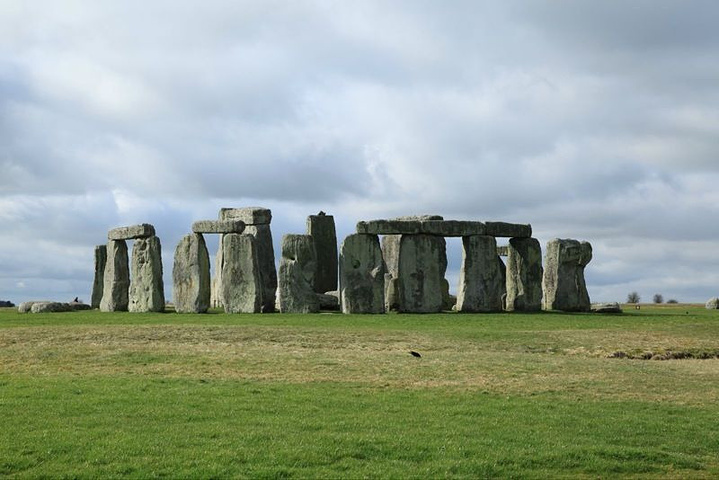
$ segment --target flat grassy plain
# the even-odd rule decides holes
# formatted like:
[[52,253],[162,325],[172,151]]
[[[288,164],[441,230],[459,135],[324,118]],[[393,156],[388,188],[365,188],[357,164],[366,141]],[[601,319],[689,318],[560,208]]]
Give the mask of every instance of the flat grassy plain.
[[[87,312],[20,315],[13,309],[0,309],[0,476],[69,478],[246,477],[261,478],[336,477],[697,478],[719,478],[719,312],[689,305],[645,306],[640,310],[626,309],[623,315],[571,314],[462,314],[353,316],[334,314],[301,315],[145,314]],[[410,349],[421,353],[421,359],[409,355]]]

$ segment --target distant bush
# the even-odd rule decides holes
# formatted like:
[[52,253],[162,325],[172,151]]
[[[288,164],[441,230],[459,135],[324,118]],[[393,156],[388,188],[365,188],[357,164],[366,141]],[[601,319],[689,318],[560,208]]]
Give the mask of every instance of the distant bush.
[[676,304],[679,302],[675,299],[670,299],[665,303],[670,304]]
[[0,307],[15,307],[15,304],[9,301],[0,301]]
[[663,303],[664,299],[663,300],[663,295],[659,294],[655,294],[653,297],[653,302],[657,304],[659,304]]
[[629,293],[627,297],[627,303],[632,304],[640,303],[639,302],[641,298],[639,294],[635,291],[630,293]]

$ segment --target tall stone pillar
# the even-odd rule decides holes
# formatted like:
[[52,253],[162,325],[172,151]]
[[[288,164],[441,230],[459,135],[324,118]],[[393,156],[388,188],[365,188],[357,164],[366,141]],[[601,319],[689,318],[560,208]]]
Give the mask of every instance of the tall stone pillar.
[[339,258],[340,280],[340,301],[343,314],[364,313],[377,314],[385,312],[384,285],[385,267],[378,235],[352,234],[345,238],[342,244]]
[[442,285],[445,275],[447,266],[446,251],[446,240],[441,236],[419,234],[417,235],[402,235],[400,240],[397,289],[398,287],[399,311],[410,313],[433,313],[442,311],[444,304],[442,292]]
[[584,270],[586,266],[592,259],[592,246],[587,242],[581,242],[569,239],[553,239],[548,242],[545,260],[543,282],[543,310],[580,311],[585,312],[591,310],[591,304],[584,277]]
[[135,240],[132,252],[131,275],[131,281],[129,289],[129,312],[163,312],[165,308],[165,302],[160,238],[154,235],[147,238],[140,238]]
[[399,254],[402,235],[384,235],[382,238],[381,247],[386,269],[385,278],[385,307],[386,311],[400,311],[399,284]]
[[256,238],[252,235],[231,233],[223,235],[222,248],[223,252],[222,275],[222,301],[226,313],[260,313],[262,309],[262,288]]
[[318,297],[313,288],[316,269],[316,255],[312,238],[308,235],[285,234],[282,240],[282,249],[279,273],[279,304],[281,313],[313,313],[318,312],[320,307]]
[[129,302],[128,295],[130,281],[130,277],[127,245],[125,240],[109,240],[107,246],[107,262],[104,270],[103,281],[103,295],[100,304],[100,310],[104,312],[123,311],[127,311]]
[[505,278],[497,252],[496,239],[491,236],[474,235],[462,237],[463,251],[457,302],[457,312],[496,312],[502,310],[502,297],[506,292]]
[[[278,285],[277,274],[272,236],[270,225],[272,216],[270,209],[259,207],[246,207],[244,208],[222,208],[219,213],[219,220],[242,220],[245,225],[244,233],[255,236],[255,245],[262,289],[262,312],[266,313],[275,311],[275,297]],[[217,267],[222,261],[218,259],[216,265],[216,278],[214,284],[213,292],[222,292],[222,275],[217,273]],[[225,244],[223,239],[220,245]],[[222,255],[218,250],[218,256]]]
[[91,299],[91,307],[94,309],[99,308],[102,300],[104,284],[104,272],[107,259],[107,245],[100,245],[95,247],[94,252],[94,278]]
[[314,288],[315,292],[320,293],[337,290],[338,278],[338,260],[337,241],[335,225],[333,216],[321,213],[317,215],[310,215],[307,219],[307,234],[311,236],[314,243],[317,259],[317,269]]
[[538,240],[531,238],[511,238],[509,242],[506,271],[507,280],[506,311],[537,311],[541,309],[542,291],[542,280],[543,274],[541,248]]
[[173,273],[173,294],[175,311],[179,313],[204,313],[208,310],[210,302],[210,271],[209,256],[203,234],[193,233],[184,236],[176,247],[174,258]]

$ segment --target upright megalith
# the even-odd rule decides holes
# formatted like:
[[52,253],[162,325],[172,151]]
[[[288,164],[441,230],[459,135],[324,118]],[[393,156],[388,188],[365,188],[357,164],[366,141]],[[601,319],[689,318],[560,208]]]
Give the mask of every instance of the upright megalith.
[[192,233],[184,236],[176,247],[173,268],[173,292],[175,311],[179,313],[204,313],[208,310],[210,303],[210,270],[209,255],[203,235],[198,233]]
[[121,311],[127,311],[129,302],[128,297],[130,281],[130,276],[127,245],[125,240],[109,240],[107,246],[107,260],[104,271],[103,280],[103,295],[100,304],[100,310],[104,312]]
[[498,257],[495,237],[482,235],[475,235],[462,237],[463,250],[456,310],[460,312],[496,312],[502,310],[502,298],[506,290],[504,273],[501,266],[502,262]]
[[398,280],[399,270],[399,254],[402,235],[383,235],[381,243],[381,248],[386,270],[385,277],[385,307],[386,311],[398,311],[400,306]]
[[313,313],[319,311],[319,301],[314,289],[314,283],[316,268],[316,256],[313,239],[308,235],[287,234],[283,236],[281,258],[279,270],[279,287],[278,291],[280,312],[285,313]]
[[507,285],[506,306],[506,311],[537,311],[541,309],[542,291],[542,280],[543,276],[541,246],[536,238],[510,238],[509,243],[506,270]]
[[94,278],[91,299],[91,307],[94,309],[99,308],[102,300],[104,284],[104,272],[107,259],[107,245],[97,245],[94,250]]
[[544,310],[578,311],[583,312],[591,310],[591,304],[585,281],[584,272],[585,267],[592,260],[592,246],[587,242],[581,242],[569,239],[552,239],[547,244],[544,265],[542,306]]
[[147,238],[138,238],[134,243],[132,251],[131,274],[131,281],[129,289],[129,312],[162,312],[165,308],[165,303],[161,249],[161,243],[159,238],[153,235]]
[[[255,246],[257,255],[262,293],[262,312],[266,313],[275,311],[275,297],[278,284],[272,235],[270,225],[272,217],[271,210],[263,207],[245,207],[243,208],[222,208],[219,213],[219,219],[224,221],[231,220],[240,221],[245,224],[244,233],[255,236]],[[222,279],[221,268],[223,260],[223,249],[219,247],[215,265],[215,277],[212,290],[214,306],[221,306]],[[222,245],[224,239],[221,239],[220,245]]]
[[417,235],[402,235],[399,248],[399,256],[396,287],[399,306],[399,311],[410,313],[428,313],[441,312],[444,305],[442,290],[442,285],[447,267],[446,250],[446,242],[444,237],[431,235],[421,234]]
[[384,288],[385,267],[378,235],[352,234],[345,238],[341,246],[339,259],[340,281],[340,302],[343,313],[385,313]]
[[307,234],[311,236],[314,244],[317,257],[317,269],[315,277],[314,290],[318,293],[322,293],[336,290],[338,281],[338,260],[337,241],[334,217],[321,212],[317,215],[310,215],[307,219]]
[[221,270],[222,280],[221,300],[226,313],[260,313],[262,309],[262,288],[256,239],[253,235],[232,233],[223,235],[222,244],[223,257]]

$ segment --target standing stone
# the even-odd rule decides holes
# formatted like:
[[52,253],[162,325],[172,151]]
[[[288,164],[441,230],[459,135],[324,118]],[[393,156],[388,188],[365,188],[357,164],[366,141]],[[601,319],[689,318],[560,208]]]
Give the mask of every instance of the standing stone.
[[163,312],[165,308],[165,303],[161,249],[160,239],[156,236],[135,240],[132,252],[131,275],[131,281],[129,289],[129,312]]
[[543,310],[577,311],[581,312],[590,311],[591,304],[586,285],[584,275],[585,266],[592,260],[592,246],[587,242],[581,242],[569,239],[553,239],[548,242],[545,259],[543,281]]
[[542,280],[543,274],[540,242],[533,238],[510,238],[509,243],[507,262],[507,280],[506,311],[537,311],[541,309],[542,291]]
[[104,272],[107,259],[107,245],[100,245],[95,247],[94,254],[94,270],[95,268],[92,293],[91,298],[91,308],[99,308],[103,296],[104,278]]
[[444,279],[447,266],[446,251],[446,243],[444,237],[421,234],[419,235],[402,235],[399,248],[399,260],[397,277],[398,283],[399,311],[410,313],[430,313],[441,312],[443,307],[442,283]]
[[[260,279],[262,287],[262,312],[267,313],[275,311],[275,297],[278,285],[277,274],[272,236],[270,225],[272,216],[270,209],[259,207],[247,207],[243,208],[222,208],[219,213],[219,220],[240,220],[246,224],[244,233],[253,235],[256,240],[256,247],[260,272]],[[216,276],[215,282],[217,291],[221,291],[222,276]]]
[[321,212],[319,215],[310,215],[307,219],[307,234],[311,236],[313,240],[317,257],[317,269],[314,288],[315,292],[320,293],[336,290],[338,281],[338,262],[337,241],[335,225],[334,219],[332,215],[327,215]]
[[386,270],[385,277],[385,307],[386,311],[398,311],[400,308],[398,277],[399,271],[399,254],[402,235],[383,235],[381,244],[382,252]]
[[352,234],[345,238],[342,244],[339,259],[341,307],[343,313],[385,313],[384,285],[385,267],[378,236],[374,235]]
[[183,237],[177,246],[175,252],[173,270],[173,292],[175,311],[179,313],[204,313],[208,310],[210,302],[210,269],[209,256],[203,234],[188,234]]
[[496,239],[491,236],[484,236],[474,235],[462,237],[463,250],[456,310],[462,312],[496,312],[502,310],[502,296],[505,292],[504,276],[497,253]]
[[262,288],[258,260],[258,255],[255,237],[247,234],[233,234],[225,234],[222,243],[223,258],[221,270],[222,284],[222,294],[221,299],[226,313],[260,313],[262,306]]
[[260,225],[248,225],[245,230],[245,234],[249,234],[255,237],[261,285],[262,285],[262,313],[270,313],[275,311],[275,298],[278,285],[278,281],[273,243],[271,229],[269,224],[262,224]]
[[313,313],[319,311],[319,301],[313,287],[316,269],[316,255],[312,238],[308,235],[286,234],[282,240],[282,249],[279,273],[279,287],[278,291],[280,311],[284,313]]
[[125,240],[109,240],[107,247],[107,262],[104,270],[103,283],[103,295],[100,304],[100,310],[104,312],[123,311],[127,311],[128,307],[128,295],[130,280],[127,245]]
[[210,304],[212,308],[222,308],[222,275],[223,253],[223,244],[225,235],[221,235],[215,257],[214,270],[214,276],[211,281],[211,297]]

